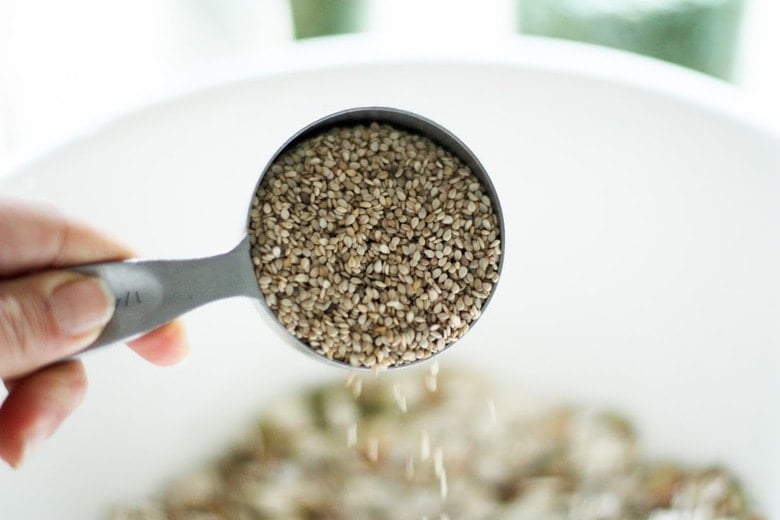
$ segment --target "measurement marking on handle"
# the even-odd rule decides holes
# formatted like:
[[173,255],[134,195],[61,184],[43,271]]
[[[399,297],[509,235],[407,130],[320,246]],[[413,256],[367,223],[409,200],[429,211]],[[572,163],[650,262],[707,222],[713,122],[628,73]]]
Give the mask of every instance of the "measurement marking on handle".
[[133,305],[143,304],[139,291],[127,291],[124,295],[116,299],[116,308],[127,308]]

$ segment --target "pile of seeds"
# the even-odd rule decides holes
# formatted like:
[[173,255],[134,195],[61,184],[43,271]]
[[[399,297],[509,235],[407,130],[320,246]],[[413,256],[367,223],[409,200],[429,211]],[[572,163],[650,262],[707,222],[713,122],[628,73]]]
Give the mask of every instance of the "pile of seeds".
[[[250,434],[217,461],[176,481],[159,500],[116,509],[111,520],[284,518],[289,519],[491,519],[598,520],[639,519],[756,520],[762,517],[753,512],[734,478],[720,468],[691,469],[675,463],[643,460],[632,428],[622,417],[567,408],[521,405],[516,394],[496,392],[477,377],[444,371],[433,385],[429,373],[424,380],[416,370],[352,380],[348,388],[342,384],[324,385],[278,402],[259,419]],[[504,395],[512,400],[493,402],[493,395]]]
[[461,160],[429,139],[381,123],[334,129],[309,139],[281,155],[269,169],[253,200],[249,226],[251,253],[259,286],[270,308],[289,331],[322,356],[354,366],[379,367],[401,365],[429,357],[460,338],[480,313],[497,280],[501,240],[497,218],[484,186]]

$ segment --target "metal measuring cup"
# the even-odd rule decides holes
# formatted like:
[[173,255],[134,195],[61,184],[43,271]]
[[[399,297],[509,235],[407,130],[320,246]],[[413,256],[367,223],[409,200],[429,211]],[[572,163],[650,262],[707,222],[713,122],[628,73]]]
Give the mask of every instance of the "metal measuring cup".
[[[248,233],[230,252],[211,257],[181,260],[133,260],[92,264],[74,267],[75,271],[104,279],[116,299],[116,307],[112,317],[100,335],[87,349],[127,340],[156,328],[191,310],[213,301],[236,296],[250,297],[259,302],[263,313],[270,316],[288,343],[305,353],[329,364],[355,369],[360,368],[320,355],[284,327],[270,308],[259,288],[252,261]],[[279,156],[303,141],[337,126],[350,126],[375,122],[388,124],[429,138],[437,144],[447,149],[467,165],[482,184],[490,199],[498,221],[501,247],[498,269],[500,275],[504,257],[504,223],[496,191],[485,169],[470,150],[456,137],[438,124],[416,114],[398,109],[381,107],[368,107],[344,110],[322,118],[306,126],[280,147],[263,170],[249,199],[247,215],[247,230],[252,207],[251,200],[272,165]],[[495,290],[495,285],[482,306],[483,313]],[[437,355],[451,346],[451,344],[432,355]],[[412,365],[415,361],[396,367]]]

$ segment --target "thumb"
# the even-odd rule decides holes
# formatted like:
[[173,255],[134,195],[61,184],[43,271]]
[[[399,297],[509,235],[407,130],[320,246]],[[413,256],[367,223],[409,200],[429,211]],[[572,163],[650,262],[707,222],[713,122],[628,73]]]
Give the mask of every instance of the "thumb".
[[65,271],[57,271],[33,275],[0,283],[0,378],[15,378],[70,355],[84,348],[94,341],[113,314],[115,301],[106,284],[99,279]]

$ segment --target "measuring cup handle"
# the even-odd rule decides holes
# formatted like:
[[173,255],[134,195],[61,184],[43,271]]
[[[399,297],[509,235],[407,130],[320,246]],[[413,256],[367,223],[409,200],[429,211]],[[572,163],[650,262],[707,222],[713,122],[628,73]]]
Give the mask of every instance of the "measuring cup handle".
[[135,260],[92,264],[72,268],[77,272],[98,277],[105,281],[116,299],[114,314],[98,338],[87,349],[127,340],[158,327],[191,310],[212,301],[235,296],[259,296],[259,291],[250,260],[248,238],[246,237],[235,248],[227,253],[211,257],[185,260]]

